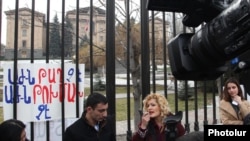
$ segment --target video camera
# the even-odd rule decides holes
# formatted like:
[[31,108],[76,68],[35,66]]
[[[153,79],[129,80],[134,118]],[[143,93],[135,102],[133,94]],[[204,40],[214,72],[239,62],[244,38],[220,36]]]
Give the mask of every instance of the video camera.
[[166,134],[166,140],[169,141],[175,141],[175,140],[178,136],[177,124],[180,122],[181,122],[183,113],[181,112],[183,111],[179,111],[174,115],[170,116],[166,118],[164,122],[165,122],[166,126],[165,132]]
[[148,10],[164,11],[171,12],[180,12],[184,14],[182,21],[185,26],[192,27],[196,27],[201,24],[206,23],[195,33],[183,33],[176,36],[168,42],[168,48],[170,64],[172,72],[176,79],[181,80],[214,80],[228,70],[228,65],[226,65],[227,61],[239,56],[250,49],[250,0],[147,0],[147,6]]

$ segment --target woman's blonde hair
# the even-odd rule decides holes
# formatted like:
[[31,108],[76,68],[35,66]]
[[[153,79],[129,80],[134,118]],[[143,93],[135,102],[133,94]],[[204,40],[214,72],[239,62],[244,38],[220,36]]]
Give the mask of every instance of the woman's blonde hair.
[[155,99],[157,104],[158,104],[161,110],[161,117],[166,118],[168,114],[169,114],[171,110],[170,109],[169,104],[167,100],[163,95],[155,93],[152,93],[148,95],[144,98],[143,103],[143,111],[146,112],[147,110],[147,102],[152,99]]

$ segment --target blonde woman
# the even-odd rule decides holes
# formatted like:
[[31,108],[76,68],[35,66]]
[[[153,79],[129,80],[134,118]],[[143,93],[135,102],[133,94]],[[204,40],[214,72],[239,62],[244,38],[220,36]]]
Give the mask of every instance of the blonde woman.
[[[138,125],[138,129],[136,133],[135,132],[132,138],[132,141],[166,141],[166,137],[165,130],[167,128],[165,122],[164,124],[164,119],[169,116],[174,115],[170,112],[170,108],[167,100],[163,95],[155,93],[154,93],[147,95],[143,101],[143,113],[140,124]],[[181,123],[177,124],[178,137],[184,135],[185,133],[184,127],[183,127]]]

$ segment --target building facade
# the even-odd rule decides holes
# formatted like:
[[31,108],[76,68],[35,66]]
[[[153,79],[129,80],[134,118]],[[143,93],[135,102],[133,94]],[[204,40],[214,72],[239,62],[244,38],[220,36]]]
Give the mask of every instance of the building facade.
[[[93,7],[93,11],[92,28],[92,38],[93,44],[100,46],[104,45],[106,40],[106,11],[97,7]],[[90,7],[86,7],[84,8],[80,8],[79,11],[79,42],[80,46],[81,46],[83,42],[88,42],[90,37],[90,13]],[[66,14],[66,16],[71,22],[73,26],[73,33],[76,34],[76,22],[77,24],[76,17],[77,12],[75,8],[75,10],[68,11]],[[73,47],[77,46],[76,45],[76,36],[73,36]]]
[[[17,41],[16,39],[18,50],[17,55],[18,53],[18,58],[30,58],[31,44],[31,40],[32,19],[32,10],[27,8],[20,8],[18,12],[18,28],[19,29],[15,30],[15,10],[10,10],[5,12],[7,19],[7,29],[5,53],[5,59],[12,59],[14,55],[15,37],[16,32],[18,32],[17,37],[18,35]],[[44,42],[45,14],[39,12],[35,12],[34,15],[34,35],[32,38],[34,38],[34,54],[35,58],[41,58],[43,55],[43,49],[45,45]]]
[[[6,45],[4,57],[8,60],[9,59],[13,59],[14,54],[15,38],[15,31],[18,31],[17,45],[18,47],[18,58],[21,59],[30,58],[31,44],[31,40],[32,40],[31,36],[32,25],[31,27],[32,19],[32,10],[28,8],[19,8],[18,15],[18,30],[15,30],[15,10],[10,10],[5,12],[7,18]],[[45,53],[46,43],[46,29],[45,14],[35,11],[34,22],[34,58],[43,58]],[[106,14],[105,10],[93,6],[93,14],[92,27],[93,31],[92,38],[93,43],[97,45],[104,45],[106,40]],[[80,47],[82,42],[89,42],[90,34],[90,24],[89,20],[90,12],[90,7],[80,8],[79,13],[79,41]],[[76,46],[76,10],[66,11],[66,16],[70,21],[73,27],[73,42],[72,40],[73,52]]]

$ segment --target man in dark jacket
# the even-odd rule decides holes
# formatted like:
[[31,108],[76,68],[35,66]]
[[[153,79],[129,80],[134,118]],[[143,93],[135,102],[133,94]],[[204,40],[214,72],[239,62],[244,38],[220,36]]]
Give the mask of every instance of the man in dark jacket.
[[63,136],[64,140],[65,141],[114,141],[116,140],[116,136],[112,127],[110,123],[112,119],[110,119],[112,118],[107,116],[108,102],[107,98],[103,95],[99,93],[94,93],[89,95],[86,101],[85,108],[85,109],[81,117],[71,125],[67,128]]

